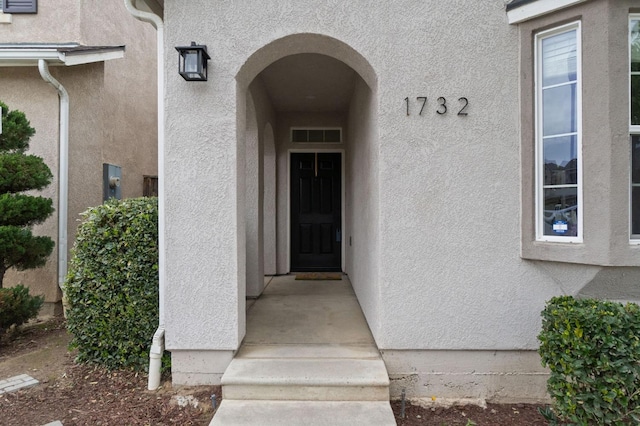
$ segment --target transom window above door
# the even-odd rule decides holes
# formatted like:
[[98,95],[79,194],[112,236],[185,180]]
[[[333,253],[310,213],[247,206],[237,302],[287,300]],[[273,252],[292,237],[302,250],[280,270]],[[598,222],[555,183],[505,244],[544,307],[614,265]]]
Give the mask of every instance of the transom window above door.
[[291,128],[291,141],[294,143],[342,143],[342,128],[295,128]]

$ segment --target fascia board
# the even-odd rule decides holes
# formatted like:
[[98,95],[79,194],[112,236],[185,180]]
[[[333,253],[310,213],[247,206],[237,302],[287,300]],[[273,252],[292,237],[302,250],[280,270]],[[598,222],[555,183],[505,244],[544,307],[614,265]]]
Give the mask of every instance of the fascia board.
[[52,65],[62,65],[63,63],[60,58],[58,52],[54,50],[24,50],[4,49],[0,49],[0,67],[25,66],[37,66],[39,59],[43,59]]
[[40,59],[45,60],[51,66],[70,66],[101,62],[114,59],[119,59],[124,57],[124,49],[113,50],[102,52],[85,52],[81,53],[75,52],[61,52],[57,50],[29,49],[0,49],[0,67],[37,66]]
[[576,5],[587,1],[589,0],[539,0],[532,3],[528,3],[507,12],[508,22],[510,24],[516,24],[527,21],[531,19],[551,13],[561,9]]
[[100,52],[89,53],[79,54],[73,54],[61,52],[59,54],[65,66],[69,66],[86,64],[116,59],[120,59],[124,57],[124,50],[112,50],[114,51]]

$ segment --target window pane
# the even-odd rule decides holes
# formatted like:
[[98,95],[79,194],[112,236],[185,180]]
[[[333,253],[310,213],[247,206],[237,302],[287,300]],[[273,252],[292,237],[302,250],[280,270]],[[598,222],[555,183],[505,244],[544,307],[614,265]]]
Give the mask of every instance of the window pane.
[[[640,187],[633,185],[631,194],[632,198],[631,203],[631,233],[634,235],[640,235]],[[640,135],[632,135],[631,138],[632,164],[632,183],[636,184],[640,184]]]
[[336,142],[341,142],[340,138],[341,134],[340,130],[336,129],[334,130],[325,130],[325,141],[328,142],[333,142],[338,143]]
[[576,83],[543,90],[543,136],[550,136],[559,134],[572,133],[577,131],[577,121],[576,108],[577,104],[576,93]]
[[631,78],[631,124],[636,125],[640,124],[640,75],[633,75],[629,78]]
[[309,142],[323,142],[324,140],[324,134],[323,130],[310,130],[308,131],[309,135]]
[[571,187],[567,188],[553,188],[544,190],[544,212],[543,216],[544,224],[544,235],[553,236],[562,236],[573,237],[577,236],[578,213],[577,206],[577,187]]
[[632,20],[631,23],[630,37],[631,61],[631,71],[640,71],[640,21],[636,20]]
[[640,184],[640,135],[631,135],[632,167],[632,182],[635,183]]
[[543,144],[544,168],[544,185],[554,185],[577,184],[577,136],[564,136],[544,139]]
[[306,142],[308,141],[308,137],[307,132],[306,130],[293,130],[292,133],[292,141],[295,142]]
[[635,235],[640,235],[640,187],[632,187],[632,213],[631,222],[632,228],[631,232]]
[[576,30],[575,30],[549,37],[542,40],[542,74],[544,87],[576,80],[577,72],[576,35]]

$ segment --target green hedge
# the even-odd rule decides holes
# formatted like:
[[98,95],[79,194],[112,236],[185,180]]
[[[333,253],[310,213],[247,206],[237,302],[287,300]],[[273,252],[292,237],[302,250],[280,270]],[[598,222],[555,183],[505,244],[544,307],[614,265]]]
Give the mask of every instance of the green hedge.
[[67,328],[73,335],[71,346],[79,349],[77,360],[84,363],[96,363],[111,369],[124,367],[142,370],[148,367],[148,359],[151,340],[158,324],[158,227],[156,198],[139,198],[120,201],[113,199],[100,206],[90,209],[83,214],[84,221],[79,227],[64,289],[67,307]]
[[33,296],[29,294],[29,289],[21,285],[10,288],[0,288],[0,334],[13,325],[21,325],[31,319],[36,317],[44,301],[44,297],[40,296]]
[[581,425],[600,424],[640,424],[640,307],[635,304],[622,305],[618,303],[586,299],[578,300],[569,296],[551,298],[542,313],[542,330],[538,338],[540,342],[539,352],[544,366],[548,366],[551,371],[547,386],[549,393],[553,400],[553,410],[560,421]]

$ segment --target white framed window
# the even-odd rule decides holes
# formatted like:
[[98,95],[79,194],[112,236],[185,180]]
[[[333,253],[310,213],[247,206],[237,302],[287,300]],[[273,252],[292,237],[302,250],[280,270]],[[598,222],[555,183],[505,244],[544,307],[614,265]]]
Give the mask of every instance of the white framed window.
[[291,127],[291,142],[296,143],[342,143],[342,128],[338,127]]
[[631,162],[630,185],[630,238],[632,243],[636,244],[640,244],[640,14],[631,14],[629,17],[629,122]]
[[567,242],[577,243],[582,242],[582,181],[581,134],[582,130],[581,73],[581,49],[580,22],[576,22],[539,33],[535,37],[536,162],[536,239],[540,241]]

